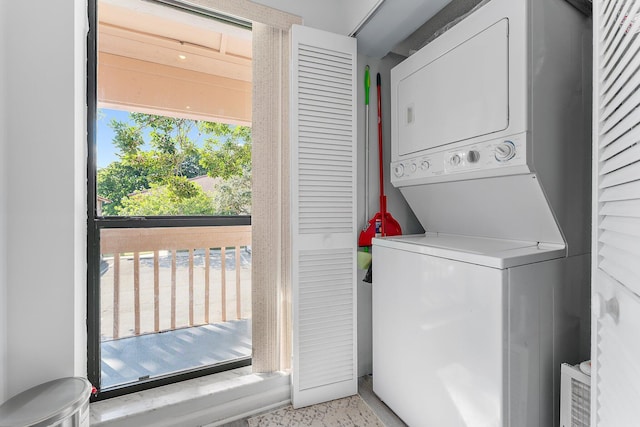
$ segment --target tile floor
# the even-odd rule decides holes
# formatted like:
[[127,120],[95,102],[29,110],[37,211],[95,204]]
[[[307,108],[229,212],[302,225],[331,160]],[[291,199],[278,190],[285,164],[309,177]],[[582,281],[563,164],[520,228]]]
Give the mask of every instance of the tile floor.
[[[369,406],[383,423],[387,427],[406,427],[406,424],[399,418],[374,394],[372,389],[373,385],[371,376],[366,376],[359,378],[358,393]],[[245,419],[225,424],[220,427],[248,427],[248,423]]]

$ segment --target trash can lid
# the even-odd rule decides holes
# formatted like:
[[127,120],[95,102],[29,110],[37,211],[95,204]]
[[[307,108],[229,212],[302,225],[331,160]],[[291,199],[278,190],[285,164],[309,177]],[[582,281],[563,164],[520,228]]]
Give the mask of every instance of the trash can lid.
[[91,390],[91,385],[85,378],[70,377],[55,380],[33,387],[13,397],[0,406],[0,427],[29,426],[47,425],[64,419],[73,414],[90,398]]

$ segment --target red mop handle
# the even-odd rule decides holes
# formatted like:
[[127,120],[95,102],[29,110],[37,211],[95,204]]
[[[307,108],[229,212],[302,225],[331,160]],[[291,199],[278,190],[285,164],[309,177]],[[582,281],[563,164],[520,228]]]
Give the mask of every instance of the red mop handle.
[[382,122],[381,92],[381,77],[380,73],[377,73],[377,102],[378,124],[378,143],[379,165],[380,204],[381,222],[381,235],[382,237],[386,236],[386,197],[384,193],[383,164],[383,145]]

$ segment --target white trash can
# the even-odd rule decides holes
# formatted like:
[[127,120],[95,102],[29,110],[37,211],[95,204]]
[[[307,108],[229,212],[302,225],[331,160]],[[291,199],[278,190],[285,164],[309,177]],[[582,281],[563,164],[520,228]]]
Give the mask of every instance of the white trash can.
[[55,380],[36,386],[13,397],[0,406],[0,427],[89,427],[90,420],[89,415],[89,399],[91,394],[92,386],[86,379],[72,377]]

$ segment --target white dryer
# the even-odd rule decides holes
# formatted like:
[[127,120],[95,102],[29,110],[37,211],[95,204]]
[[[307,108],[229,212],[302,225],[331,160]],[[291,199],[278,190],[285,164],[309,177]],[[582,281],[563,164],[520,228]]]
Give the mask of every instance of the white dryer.
[[588,299],[588,255],[566,258],[563,247],[543,246],[530,242],[447,235],[429,234],[376,240],[374,252],[373,335],[374,392],[411,427],[439,427],[551,426],[558,424],[553,402],[558,401],[557,388],[554,383],[559,376],[560,364],[577,352],[580,344],[579,320],[585,315],[584,301]]

